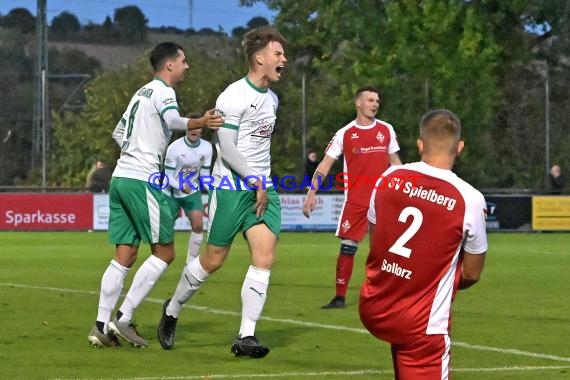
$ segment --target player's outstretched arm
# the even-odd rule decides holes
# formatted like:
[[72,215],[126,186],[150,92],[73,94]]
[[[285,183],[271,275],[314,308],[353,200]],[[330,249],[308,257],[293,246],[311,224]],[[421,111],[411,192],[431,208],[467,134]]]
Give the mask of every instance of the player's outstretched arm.
[[206,111],[202,117],[197,119],[189,118],[187,124],[187,129],[191,130],[192,129],[197,129],[205,127],[216,130],[222,126],[224,122],[224,118],[220,115],[216,113],[215,109],[211,109]]
[[309,218],[311,213],[314,209],[316,202],[316,194],[319,189],[320,185],[322,184],[336,160],[326,154],[323,160],[319,164],[316,169],[312,179],[311,186],[308,191],[304,202],[303,209],[303,213],[305,217]]

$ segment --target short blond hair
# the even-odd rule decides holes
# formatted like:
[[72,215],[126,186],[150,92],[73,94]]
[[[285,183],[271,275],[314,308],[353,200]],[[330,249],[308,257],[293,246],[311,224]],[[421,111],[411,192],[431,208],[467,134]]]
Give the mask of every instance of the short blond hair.
[[424,144],[424,151],[427,153],[438,151],[449,151],[450,155],[455,153],[457,145],[461,139],[461,124],[459,119],[452,111],[445,109],[436,109],[428,112],[422,116],[420,123],[420,138]]

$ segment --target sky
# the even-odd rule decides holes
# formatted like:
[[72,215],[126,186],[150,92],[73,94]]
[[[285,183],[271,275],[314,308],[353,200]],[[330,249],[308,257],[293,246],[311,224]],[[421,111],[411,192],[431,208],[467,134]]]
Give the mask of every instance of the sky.
[[[187,30],[190,26],[190,13],[189,0],[78,0],[47,0],[47,17],[49,22],[63,11],[67,11],[74,14],[82,25],[90,23],[101,24],[107,15],[113,19],[114,10],[128,5],[137,5],[149,20],[148,27],[173,26]],[[267,8],[264,3],[258,3],[252,7],[239,7],[239,0],[193,0],[192,27],[196,30],[207,28],[218,30],[220,26],[225,32],[230,33],[234,27],[244,26],[254,17],[260,16],[266,18],[271,24],[276,13]],[[37,8],[37,0],[0,0],[0,14],[5,15],[14,8],[22,7],[28,9],[35,17]]]

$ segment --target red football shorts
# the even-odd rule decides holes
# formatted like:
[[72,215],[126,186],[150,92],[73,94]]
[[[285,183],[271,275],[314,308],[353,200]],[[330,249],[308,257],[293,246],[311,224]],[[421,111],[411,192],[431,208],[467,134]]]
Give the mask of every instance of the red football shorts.
[[391,350],[396,380],[447,380],[451,379],[450,372],[450,339],[448,335],[426,335],[418,337],[406,344],[391,344]]
[[368,230],[369,226],[367,215],[369,207],[367,206],[363,206],[345,202],[337,225],[336,236],[342,239],[347,239],[359,242],[363,239]]

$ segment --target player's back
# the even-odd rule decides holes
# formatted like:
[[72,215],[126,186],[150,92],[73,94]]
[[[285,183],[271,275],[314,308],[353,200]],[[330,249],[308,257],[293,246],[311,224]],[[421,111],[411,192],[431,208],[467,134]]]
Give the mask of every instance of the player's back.
[[484,207],[484,200],[481,194],[449,170],[438,169],[420,162],[391,168],[386,172],[374,195],[374,206],[376,221],[372,238],[373,244],[366,265],[366,281],[362,287],[360,310],[363,322],[375,336],[391,342],[403,342],[412,335],[425,334],[444,334],[448,332],[451,302],[457,288],[463,239],[470,226],[471,214],[477,211],[482,214]]
[[146,181],[152,173],[158,172],[161,168],[167,146],[172,134],[162,117],[163,113],[168,109],[177,107],[174,90],[159,80],[156,79],[139,88],[131,100],[120,122],[126,125],[122,140],[121,155],[117,162],[113,176],[120,177],[132,178]]

